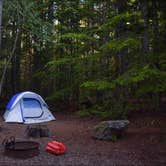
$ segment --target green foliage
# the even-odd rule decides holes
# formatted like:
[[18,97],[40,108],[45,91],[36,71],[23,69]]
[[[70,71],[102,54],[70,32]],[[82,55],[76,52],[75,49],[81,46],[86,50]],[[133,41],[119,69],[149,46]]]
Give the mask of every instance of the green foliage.
[[[114,119],[121,118],[125,118],[133,108],[130,104],[130,98],[134,99],[146,97],[159,107],[160,98],[160,94],[166,92],[166,74],[165,37],[166,33],[165,26],[165,6],[159,5],[159,1],[149,1],[146,5],[144,1],[139,2],[135,0],[125,1],[105,1],[93,0],[79,1],[59,0],[55,1],[49,0],[45,1],[21,0],[10,0],[4,1],[3,18],[3,45],[2,49],[3,57],[0,61],[1,67],[1,71],[8,57],[8,51],[12,46],[14,40],[17,27],[21,30],[15,54],[9,67],[8,78],[6,81],[6,94],[12,90],[14,92],[20,89],[32,89],[48,96],[46,99],[52,103],[61,101],[69,103],[72,101],[77,107],[79,116],[100,116],[104,118],[108,117]],[[15,87],[15,79],[17,75],[20,80],[20,88]],[[155,4],[158,7],[154,10]]]
[[106,31],[108,29],[113,30],[113,28],[115,28],[118,24],[122,23],[125,24],[126,27],[128,24],[132,24],[132,22],[137,22],[141,14],[140,12],[134,12],[130,13],[128,12],[124,12],[126,13],[121,13],[117,15],[113,15],[108,21],[99,28],[100,31]]
[[94,38],[87,35],[83,33],[66,33],[68,34],[61,35],[61,39],[74,39],[83,41],[86,40],[94,40]]
[[65,89],[57,90],[50,95],[50,96],[45,99],[48,101],[53,101],[51,102],[59,100],[64,100],[69,97],[71,93],[71,89],[67,88]]
[[132,85],[137,84],[142,82],[143,84],[141,89],[138,89],[139,94],[153,93],[160,92],[164,92],[166,89],[165,80],[166,82],[166,72],[164,71],[160,71],[159,69],[153,68],[148,65],[145,66],[141,68],[135,68],[129,71],[115,80],[115,84],[121,86]]
[[[83,116],[98,116],[104,118],[118,119],[120,118],[125,119],[133,108],[133,106],[126,101],[122,95],[119,96],[121,97],[117,100],[116,100],[114,95],[113,92],[111,96],[109,95],[111,92],[108,93],[108,91],[101,92],[106,94],[101,97],[96,99],[94,99],[95,95],[100,92],[98,90],[94,91],[94,89],[90,91],[88,90],[90,89],[86,89],[82,92],[81,103],[81,109],[78,113],[78,115]],[[87,102],[91,102],[91,105],[87,106],[86,104]],[[88,93],[86,92],[84,91],[88,91]],[[89,99],[93,99],[93,100],[91,100]],[[82,104],[83,103],[85,104]]]
[[[166,72],[158,70],[159,69],[152,68],[148,65],[145,65],[147,66],[132,69],[120,76],[116,79],[110,82],[106,81],[88,81],[81,84],[81,87],[89,89],[103,90],[108,89],[113,89],[119,86],[130,86],[146,81],[148,87],[142,88],[144,89],[143,91],[145,94],[151,92],[155,92],[153,93],[160,92],[164,92],[166,89],[165,80],[166,82]],[[144,87],[145,86],[145,82],[142,86]]]
[[[84,88],[84,90],[88,90],[90,92],[88,93],[83,92],[82,96],[97,95],[93,92],[96,91],[103,91],[102,95],[104,91],[106,91],[113,95],[110,99],[110,97],[105,99],[101,98],[102,102],[96,100],[92,107],[88,108],[87,110],[83,109],[83,115],[87,113],[88,114],[95,115],[99,115],[102,117],[110,117],[113,119],[121,118],[125,118],[134,107],[130,105],[127,101],[125,101],[124,97],[119,96],[120,98],[116,101],[113,96],[114,96],[114,92],[117,88],[121,88],[121,87],[130,89],[136,85],[138,87],[135,91],[136,96],[144,96],[148,94],[156,94],[160,92],[165,92],[166,90],[166,84],[165,86],[166,78],[166,72],[164,71],[160,71],[159,69],[153,68],[149,65],[145,65],[144,67],[135,67],[130,70],[117,78],[117,79],[110,81],[88,81],[81,84],[81,88]],[[154,107],[159,104],[152,102],[155,104]],[[160,99],[155,99],[155,101],[159,100]],[[104,95],[105,97],[108,95]],[[101,103],[101,105],[97,104]]]
[[110,51],[114,51],[112,52],[117,53],[121,51],[126,48],[127,48],[134,51],[140,48],[140,41],[136,39],[132,38],[128,38],[124,40],[116,39],[117,40],[112,40],[108,42],[102,46],[100,47],[102,48],[100,48],[103,53],[109,53]]
[[76,111],[76,115],[80,116],[81,117],[88,117],[92,115],[89,111],[85,110],[81,110],[77,112]]
[[80,87],[83,88],[90,89],[99,90],[112,89],[113,86],[110,82],[106,81],[89,81],[82,83]]

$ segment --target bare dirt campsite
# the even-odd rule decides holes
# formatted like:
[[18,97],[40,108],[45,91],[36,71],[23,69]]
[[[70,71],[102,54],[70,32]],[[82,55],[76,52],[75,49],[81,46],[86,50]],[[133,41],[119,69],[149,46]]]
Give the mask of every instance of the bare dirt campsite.
[[[141,165],[162,166],[166,165],[166,114],[163,113],[159,114],[150,113],[142,114],[137,114],[133,115],[130,119],[130,124],[126,134],[123,138],[115,142],[97,140],[92,138],[92,128],[102,119],[94,118],[80,118],[74,115],[68,114],[56,113],[56,119],[58,120],[44,123],[50,130],[53,135],[49,137],[35,138],[29,138],[25,137],[25,130],[27,125],[23,124],[10,124],[6,123],[1,119],[1,124],[0,139],[1,143],[5,137],[13,135],[19,140],[23,140],[27,139],[36,141],[40,143],[40,154],[32,158],[18,159],[8,157],[4,155],[1,148],[0,159],[0,165],[5,166],[18,166],[22,165],[27,166],[47,166],[58,165],[62,166],[67,165],[75,166],[79,165],[86,166],[100,166],[123,165]],[[45,151],[45,148],[48,142],[53,139],[63,142],[67,146],[67,150],[65,154],[56,156]]]

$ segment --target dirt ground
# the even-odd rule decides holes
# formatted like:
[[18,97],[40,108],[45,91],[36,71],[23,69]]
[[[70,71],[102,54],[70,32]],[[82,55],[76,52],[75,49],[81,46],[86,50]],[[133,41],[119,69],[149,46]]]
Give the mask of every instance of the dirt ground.
[[[18,124],[6,124],[1,117],[0,122],[1,126],[0,137],[0,143],[7,136],[15,136],[19,140],[25,140],[27,139],[34,140],[40,143],[40,154],[32,158],[26,159],[14,159],[3,155],[3,150],[1,146],[0,153],[0,166],[48,166],[64,166],[68,165],[73,166],[100,166],[123,165],[135,165],[166,166],[166,113],[149,114],[149,113],[136,114],[129,118],[131,123],[125,136],[125,137],[115,143],[111,142],[96,140],[92,138],[92,130],[93,126],[97,124],[101,120],[94,118],[79,118],[73,115],[58,113],[56,113],[56,121],[45,123],[42,124],[46,125],[51,131],[53,135],[49,138],[47,137],[38,139],[26,138],[25,135],[25,130],[28,125]],[[67,151],[65,154],[57,156],[45,152],[45,147],[50,140],[52,139],[63,142],[67,147]]]

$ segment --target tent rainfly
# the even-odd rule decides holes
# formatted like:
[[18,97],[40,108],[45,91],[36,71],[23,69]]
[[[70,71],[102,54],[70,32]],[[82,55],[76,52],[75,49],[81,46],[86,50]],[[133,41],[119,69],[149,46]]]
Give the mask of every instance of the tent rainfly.
[[5,122],[15,122],[28,124],[35,123],[47,122],[48,121],[55,120],[55,119],[51,112],[49,111],[48,106],[42,98],[41,96],[33,92],[29,92],[27,91],[25,92],[17,93],[17,94],[13,96],[7,105],[6,110],[3,116],[5,120]]

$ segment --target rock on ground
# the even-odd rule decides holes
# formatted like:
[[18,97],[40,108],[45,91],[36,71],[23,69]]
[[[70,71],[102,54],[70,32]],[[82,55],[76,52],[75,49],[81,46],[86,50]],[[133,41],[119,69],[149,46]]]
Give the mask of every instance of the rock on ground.
[[127,120],[116,120],[112,121],[105,121],[101,122],[96,126],[95,126],[93,134],[93,137],[101,140],[110,140],[115,141],[119,138],[123,136],[130,122]]

